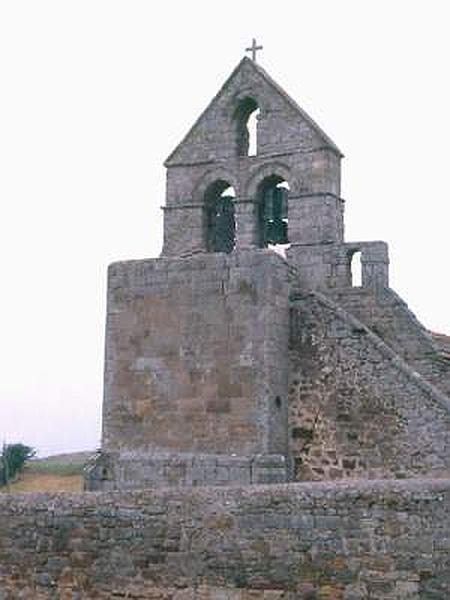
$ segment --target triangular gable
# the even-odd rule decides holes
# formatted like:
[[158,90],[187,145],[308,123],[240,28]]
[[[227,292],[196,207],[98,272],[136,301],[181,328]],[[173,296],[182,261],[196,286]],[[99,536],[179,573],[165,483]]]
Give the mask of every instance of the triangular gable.
[[273,80],[263,68],[247,57],[244,57],[239,63],[206,108],[201,114],[178,145],[165,161],[165,166],[176,164],[179,156],[186,149],[185,146],[194,143],[195,133],[202,125],[208,117],[234,80],[240,75],[243,70],[249,68],[253,69],[262,80],[294,110],[303,121],[307,123],[316,136],[323,142],[323,145],[329,147],[340,156],[344,156],[336,145],[307,113]]

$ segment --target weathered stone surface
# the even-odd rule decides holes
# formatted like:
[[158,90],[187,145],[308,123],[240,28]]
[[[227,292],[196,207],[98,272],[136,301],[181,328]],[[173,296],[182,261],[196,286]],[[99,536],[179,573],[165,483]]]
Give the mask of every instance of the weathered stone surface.
[[193,487],[209,485],[220,486],[238,484],[281,483],[287,481],[290,466],[284,454],[265,454],[244,456],[220,454],[185,453],[180,452],[171,454],[159,452],[145,453],[132,452],[110,453],[102,451],[99,457],[95,457],[93,464],[86,467],[87,489],[93,491],[123,489],[137,489],[170,486],[189,486]]
[[0,597],[5,599],[90,598],[129,598],[181,600],[254,599],[405,599],[447,598],[450,592],[449,548],[450,532],[450,482],[442,480],[386,481],[318,483],[197,489],[67,494],[0,495]]
[[279,365],[277,355],[286,355],[288,340],[288,296],[287,265],[280,257],[266,249],[231,254],[208,254],[187,259],[161,259],[114,264],[110,268],[107,322],[105,373],[105,397],[103,419],[103,447],[105,451],[176,451],[225,454],[249,454],[286,451],[286,440],[284,436],[286,409],[278,409],[274,401],[278,395],[286,406],[287,368]]

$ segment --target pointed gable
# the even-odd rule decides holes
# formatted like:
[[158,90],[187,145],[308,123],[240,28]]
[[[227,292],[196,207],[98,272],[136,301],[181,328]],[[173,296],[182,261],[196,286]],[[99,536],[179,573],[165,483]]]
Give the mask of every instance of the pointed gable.
[[167,167],[179,164],[192,164],[212,161],[238,155],[238,143],[236,113],[241,102],[249,98],[256,102],[261,111],[258,127],[258,155],[276,154],[317,149],[327,147],[341,158],[342,154],[335,144],[322,130],[274,80],[256,63],[245,56],[240,62],[222,87],[179,144],[165,162]]

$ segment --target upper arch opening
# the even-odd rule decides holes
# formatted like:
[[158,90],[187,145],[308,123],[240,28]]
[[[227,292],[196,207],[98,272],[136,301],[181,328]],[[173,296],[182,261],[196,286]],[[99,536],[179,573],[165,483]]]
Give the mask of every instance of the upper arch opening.
[[237,152],[238,156],[253,156],[257,154],[257,137],[258,119],[260,112],[258,104],[252,97],[245,97],[239,104],[235,112],[235,116],[237,131]]

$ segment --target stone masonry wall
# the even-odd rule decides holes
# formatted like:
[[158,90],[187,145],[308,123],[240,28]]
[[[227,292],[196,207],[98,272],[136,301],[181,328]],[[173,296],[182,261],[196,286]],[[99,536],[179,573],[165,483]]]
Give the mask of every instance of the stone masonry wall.
[[126,598],[154,600],[379,600],[446,600],[450,593],[450,481],[417,481],[388,481],[299,484],[226,488],[207,488],[113,493],[0,495],[0,599],[5,600],[69,600]]
[[316,293],[298,297],[291,307],[291,364],[289,410],[290,443],[295,465],[295,478],[302,480],[352,478],[362,478],[432,476],[448,476],[450,472],[450,404],[449,399],[428,383],[364,325],[328,299]]
[[133,490],[159,487],[182,487],[244,485],[275,483],[284,483],[288,480],[290,471],[290,462],[284,454],[259,454],[247,456],[177,452],[173,453],[140,453],[134,450],[123,454],[100,451],[86,467],[84,473],[84,488],[89,491]]
[[[313,244],[292,244],[287,253],[288,260],[296,268],[298,276],[294,286],[298,292],[306,292],[310,290],[319,290],[325,293],[338,297],[341,291],[344,297],[354,289],[372,292],[389,287],[389,262],[388,247],[386,243],[381,241],[338,243],[330,243],[330,239],[327,243]],[[352,288],[352,260],[355,253],[360,253],[361,267],[361,288]],[[311,212],[314,217],[321,219],[321,215],[313,205]],[[314,227],[314,220],[308,220],[308,227]],[[332,201],[331,197],[328,201]]]
[[106,452],[158,453],[185,452],[251,456],[255,454],[286,453],[287,393],[287,360],[280,366],[279,356],[287,356],[288,336],[288,317],[287,264],[270,250],[254,250],[230,255],[210,254],[182,259],[161,259],[112,264],[109,271],[105,373],[105,390],[102,449]]

